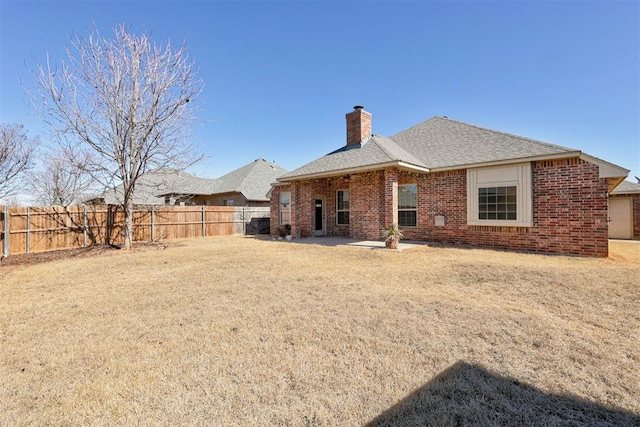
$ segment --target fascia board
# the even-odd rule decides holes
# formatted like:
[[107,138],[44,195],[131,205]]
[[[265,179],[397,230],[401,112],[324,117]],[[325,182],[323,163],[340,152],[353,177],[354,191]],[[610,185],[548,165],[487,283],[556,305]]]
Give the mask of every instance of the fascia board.
[[584,153],[581,153],[580,156],[581,159],[599,166],[599,170],[600,178],[617,178],[624,177],[623,180],[627,177],[630,170],[611,163]]
[[359,173],[374,170],[383,169],[389,167],[398,167],[404,169],[428,173],[427,172],[431,171],[427,168],[400,161],[389,162],[369,165],[359,167],[339,169],[323,172],[292,176],[285,179],[277,178],[280,183],[287,183],[293,181],[305,180],[309,179],[331,177],[354,173]]
[[579,157],[581,153],[580,151],[572,151],[568,152],[547,155],[508,159],[495,161],[474,163],[451,166],[432,168],[429,170],[432,172],[439,172],[444,171],[465,169],[487,167],[497,166],[520,163],[537,161],[561,159],[564,158],[568,158]]

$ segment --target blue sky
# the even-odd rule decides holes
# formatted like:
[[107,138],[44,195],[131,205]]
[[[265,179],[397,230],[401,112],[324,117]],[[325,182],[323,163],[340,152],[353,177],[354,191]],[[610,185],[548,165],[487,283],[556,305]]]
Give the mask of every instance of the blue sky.
[[33,82],[30,71],[49,54],[60,57],[72,34],[85,35],[95,26],[104,34],[109,34],[116,23],[127,23],[134,32],[147,31],[159,42],[186,43],[189,53],[198,65],[205,87],[201,99],[201,111],[193,141],[209,158],[194,171],[202,176],[217,177],[260,157],[275,161],[290,171],[345,144],[345,114],[360,104],[373,114],[373,133],[389,136],[437,115],[574,148],[632,170],[629,177],[640,176],[640,3],[635,1],[293,1],[91,1],[0,1],[0,122],[23,122],[31,135],[45,135],[45,129],[28,104],[19,81],[28,86]]

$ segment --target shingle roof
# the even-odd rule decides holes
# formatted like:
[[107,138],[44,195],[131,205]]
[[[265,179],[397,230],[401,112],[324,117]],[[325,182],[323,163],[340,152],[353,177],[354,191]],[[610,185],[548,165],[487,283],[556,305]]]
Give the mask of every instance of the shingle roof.
[[327,175],[345,170],[379,166],[393,162],[400,162],[420,168],[433,169],[452,169],[482,163],[512,161],[541,156],[561,155],[567,153],[578,153],[580,151],[510,134],[483,128],[442,117],[434,117],[389,138],[375,135],[363,144],[351,147],[346,146],[280,177],[279,182],[302,177]]
[[401,147],[389,138],[378,135],[373,135],[360,145],[350,146],[345,146],[280,177],[279,180],[285,180],[292,177],[313,175],[336,171],[367,167],[373,167],[388,164],[392,162],[404,162],[421,168],[425,168],[424,163],[415,156]]
[[[140,205],[153,205],[164,204],[164,198],[160,197],[165,194],[198,194],[203,193],[210,194],[209,191],[215,187],[216,179],[199,178],[183,171],[179,171],[172,169],[158,169],[144,174],[137,180],[134,196],[134,203]],[[122,186],[118,186],[107,190],[102,195],[105,204],[120,204],[123,200],[123,193]]]
[[[149,172],[140,177],[137,183],[134,198],[134,203],[140,205],[153,205],[164,204],[164,195],[208,195],[237,192],[242,193],[247,200],[256,201],[269,201],[267,194],[276,178],[288,171],[285,169],[263,159],[258,159],[217,179],[199,178],[185,172],[171,169],[161,169]],[[91,199],[103,198],[105,204],[122,204],[123,196],[122,185],[106,190],[101,196]]]
[[390,138],[400,146],[413,153],[419,158],[431,169],[456,167],[473,164],[511,160],[575,152],[576,150],[510,134],[480,127],[441,117],[434,117],[395,135]]
[[271,188],[271,184],[280,176],[288,172],[287,170],[273,163],[269,162],[264,159],[256,159],[256,160],[225,175],[218,178],[212,192],[206,194],[221,193],[238,192],[242,193],[247,200],[258,201],[269,201],[267,194]]
[[610,193],[615,194],[640,194],[640,183],[635,183],[630,181],[624,180]]

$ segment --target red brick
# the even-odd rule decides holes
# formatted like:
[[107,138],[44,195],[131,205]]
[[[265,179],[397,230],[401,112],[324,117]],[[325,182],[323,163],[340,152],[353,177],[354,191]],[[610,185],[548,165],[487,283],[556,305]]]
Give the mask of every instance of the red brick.
[[[599,178],[598,166],[576,158],[535,162],[532,163],[533,207],[533,227],[467,226],[467,200],[466,169],[425,174],[402,171],[393,168],[339,177],[300,181],[288,185],[274,188],[271,204],[272,213],[271,232],[276,235],[278,223],[278,196],[280,191],[292,191],[292,231],[295,237],[313,236],[313,200],[320,195],[326,198],[327,235],[379,240],[383,229],[393,222],[397,222],[397,185],[418,184],[418,205],[417,226],[402,229],[407,239],[547,253],[558,253],[606,257],[608,253],[608,226],[607,185],[604,179]],[[350,189],[350,226],[336,226],[336,190]],[[435,215],[445,216],[445,227],[435,227]],[[634,212],[640,212],[640,196],[634,205]]]

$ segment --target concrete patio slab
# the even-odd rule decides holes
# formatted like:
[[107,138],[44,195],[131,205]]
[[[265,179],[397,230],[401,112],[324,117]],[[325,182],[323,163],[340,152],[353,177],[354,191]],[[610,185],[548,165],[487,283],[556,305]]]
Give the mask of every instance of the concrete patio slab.
[[[299,238],[291,240],[290,242],[300,244],[314,244],[328,246],[343,246],[358,247],[368,249],[386,249],[383,241],[362,240],[344,237],[326,237],[317,237]],[[419,246],[424,246],[428,245],[428,242],[414,241],[409,241],[403,240],[398,245],[397,252]]]

